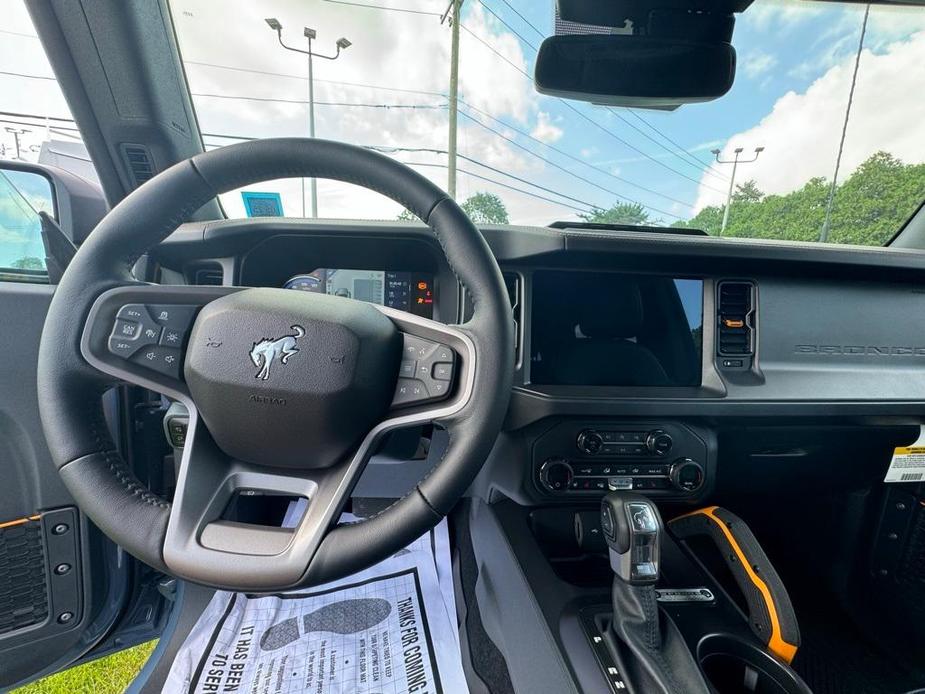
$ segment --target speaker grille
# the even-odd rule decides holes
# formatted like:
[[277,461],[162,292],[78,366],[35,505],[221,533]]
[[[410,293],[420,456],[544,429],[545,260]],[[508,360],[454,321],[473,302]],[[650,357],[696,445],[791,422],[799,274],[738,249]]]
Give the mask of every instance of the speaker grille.
[[43,622],[48,617],[48,603],[42,529],[41,521],[36,518],[0,526],[0,634]]

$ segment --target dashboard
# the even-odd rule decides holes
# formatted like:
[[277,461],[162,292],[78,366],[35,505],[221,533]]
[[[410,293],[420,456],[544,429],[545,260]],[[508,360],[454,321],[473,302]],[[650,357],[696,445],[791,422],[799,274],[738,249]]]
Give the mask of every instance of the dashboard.
[[[483,473],[486,495],[501,481],[504,495],[525,504],[591,501],[609,489],[636,489],[672,502],[695,503],[728,484],[772,490],[815,474],[827,485],[849,484],[880,475],[881,452],[905,443],[912,424],[925,417],[925,254],[914,251],[739,240],[642,232],[488,226],[481,230],[501,266],[516,327],[514,383],[505,428]],[[465,322],[474,309],[428,228],[390,223],[262,219],[186,224],[152,252],[153,279],[169,283],[219,283],[327,293],[381,304],[447,323]],[[387,490],[394,470],[376,483]],[[871,445],[871,454],[862,460],[858,447]]]

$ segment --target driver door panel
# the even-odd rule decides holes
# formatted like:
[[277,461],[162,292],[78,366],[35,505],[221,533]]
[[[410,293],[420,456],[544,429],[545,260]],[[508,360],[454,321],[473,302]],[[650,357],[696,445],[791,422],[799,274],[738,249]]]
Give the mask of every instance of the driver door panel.
[[0,281],[0,391],[0,469],[3,473],[0,488],[0,690],[70,666],[110,631],[130,598],[129,572],[133,563],[79,513],[50,459],[39,419],[38,398],[55,397],[54,393],[38,393],[35,376],[39,341],[53,286]]

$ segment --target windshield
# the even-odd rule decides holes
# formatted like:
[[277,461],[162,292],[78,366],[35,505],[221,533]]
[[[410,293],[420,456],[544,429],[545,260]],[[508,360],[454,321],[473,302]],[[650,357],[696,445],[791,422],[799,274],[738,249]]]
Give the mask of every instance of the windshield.
[[[719,236],[880,245],[887,243],[925,198],[925,8],[788,0],[757,0],[737,18],[733,41],[739,63],[732,91],[713,102],[683,106],[672,112],[598,106],[536,94],[531,79],[538,45],[554,31],[553,1],[465,0],[456,23],[450,0],[275,0],[271,2],[171,0],[171,10],[192,98],[205,146],[210,149],[250,138],[314,135],[373,148],[404,162],[452,193],[476,222],[544,225],[557,221],[691,227]],[[14,20],[0,43],[1,77],[10,85],[0,140],[0,157],[47,160],[91,178],[94,174],[23,10],[14,2]],[[336,182],[293,179],[257,184],[221,197],[228,217],[275,215],[361,219],[406,218],[400,206],[374,193]],[[458,97],[452,101],[453,25],[458,24]]]

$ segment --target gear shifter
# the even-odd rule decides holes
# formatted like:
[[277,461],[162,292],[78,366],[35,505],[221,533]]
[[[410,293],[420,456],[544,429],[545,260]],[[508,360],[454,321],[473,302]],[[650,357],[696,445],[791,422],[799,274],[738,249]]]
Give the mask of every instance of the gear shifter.
[[658,510],[650,500],[637,494],[621,493],[611,493],[604,497],[601,508],[601,525],[609,550],[611,567],[619,580],[632,585],[655,585],[659,576],[659,544],[662,525]]
[[659,512],[654,503],[642,495],[626,492],[611,492],[603,498],[601,508],[601,526],[609,549],[610,563],[615,575],[612,590],[613,617],[605,639],[612,656],[627,680],[640,692],[666,694],[706,694],[710,691],[691,653],[677,628],[659,609],[654,586],[659,578],[660,540],[663,526]]

